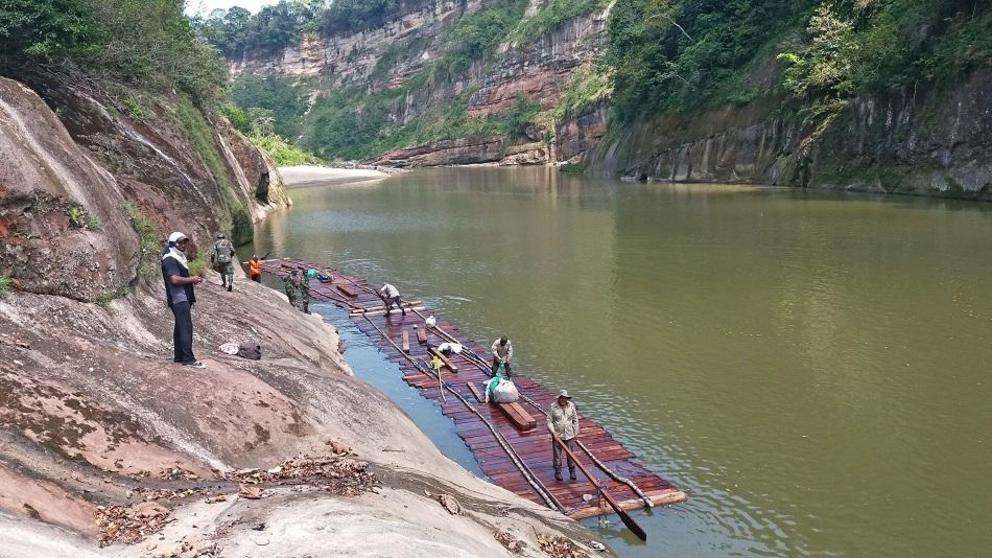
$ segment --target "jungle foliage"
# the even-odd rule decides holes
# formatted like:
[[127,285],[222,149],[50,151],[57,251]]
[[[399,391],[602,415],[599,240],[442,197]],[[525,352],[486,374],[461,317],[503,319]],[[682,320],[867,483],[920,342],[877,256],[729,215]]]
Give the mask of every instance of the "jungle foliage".
[[0,5],[0,55],[8,65],[20,61],[54,63],[71,61],[83,67],[92,75],[162,91],[175,90],[186,92],[200,107],[217,103],[225,94],[226,70],[222,59],[214,49],[196,38],[190,21],[183,13],[183,0],[4,0]]
[[[990,0],[618,0],[610,17],[607,61],[614,71],[616,113],[622,122],[641,115],[669,111],[688,111],[724,104],[746,102],[761,94],[783,91],[807,104],[816,103],[818,110],[858,94],[902,87],[920,79],[946,83],[990,59],[992,40],[986,30],[990,28]],[[777,80],[754,80],[768,66],[779,74]],[[776,57],[785,67],[775,67]]]

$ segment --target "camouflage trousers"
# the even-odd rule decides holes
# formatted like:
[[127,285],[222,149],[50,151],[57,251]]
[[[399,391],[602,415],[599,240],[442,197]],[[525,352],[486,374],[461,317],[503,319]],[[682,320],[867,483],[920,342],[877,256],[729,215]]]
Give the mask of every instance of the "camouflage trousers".
[[228,262],[224,263],[216,263],[216,269],[222,276],[222,284],[225,286],[229,285],[233,285],[234,267],[233,262]]

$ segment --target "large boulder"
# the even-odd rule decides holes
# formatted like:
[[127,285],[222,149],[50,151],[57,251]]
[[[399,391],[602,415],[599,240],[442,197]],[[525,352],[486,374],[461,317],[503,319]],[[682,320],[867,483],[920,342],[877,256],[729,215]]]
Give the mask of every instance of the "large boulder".
[[97,300],[126,286],[134,276],[138,258],[138,239],[125,210],[125,202],[113,176],[97,165],[78,147],[57,117],[32,90],[13,80],[0,77],[0,274],[11,276],[18,289],[37,293],[58,295],[84,301]]

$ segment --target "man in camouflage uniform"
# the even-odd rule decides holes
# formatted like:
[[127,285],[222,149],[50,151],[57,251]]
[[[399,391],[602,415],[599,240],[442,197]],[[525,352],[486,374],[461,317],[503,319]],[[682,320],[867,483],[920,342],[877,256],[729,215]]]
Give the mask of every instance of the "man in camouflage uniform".
[[235,250],[231,242],[225,237],[224,233],[217,233],[212,258],[217,271],[222,275],[222,284],[230,292],[233,287],[233,276],[234,272],[233,257],[235,254]]
[[308,269],[300,278],[300,286],[299,286],[302,311],[307,314],[310,314],[309,307],[310,299],[310,280],[318,275],[315,269]]
[[301,282],[299,270],[293,270],[288,276],[283,279],[284,283],[284,290],[289,300],[289,303],[294,307],[298,307],[298,303],[300,296],[300,290]]

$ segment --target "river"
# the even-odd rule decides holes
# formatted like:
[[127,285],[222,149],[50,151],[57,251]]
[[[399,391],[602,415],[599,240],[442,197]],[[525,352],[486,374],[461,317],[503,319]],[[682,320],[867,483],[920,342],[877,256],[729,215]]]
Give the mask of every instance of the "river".
[[[421,298],[482,342],[505,333],[513,340],[518,369],[554,389],[568,388],[582,412],[598,420],[653,469],[690,493],[688,504],[634,515],[650,532],[647,545],[633,540],[614,516],[599,534],[624,557],[691,556],[979,556],[992,547],[992,291],[992,206],[963,202],[711,185],[632,184],[564,175],[548,168],[501,169],[467,168],[410,172],[378,183],[293,190],[294,208],[263,223],[256,234],[256,251],[329,262],[375,281],[390,280],[404,293]],[[397,398],[450,456],[478,471],[443,417],[396,377],[382,377],[389,364],[374,358],[355,332],[343,331],[352,346],[345,354],[357,372]]]

